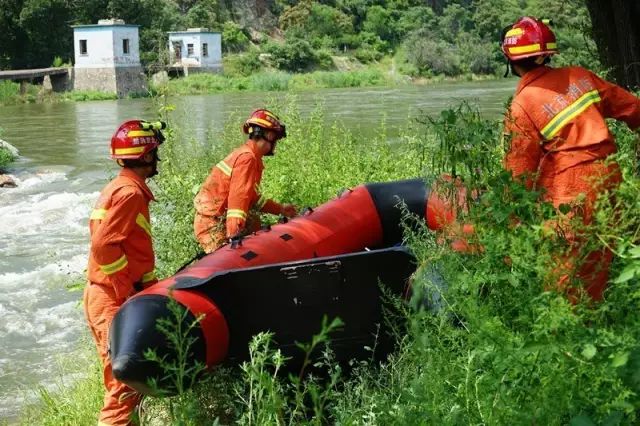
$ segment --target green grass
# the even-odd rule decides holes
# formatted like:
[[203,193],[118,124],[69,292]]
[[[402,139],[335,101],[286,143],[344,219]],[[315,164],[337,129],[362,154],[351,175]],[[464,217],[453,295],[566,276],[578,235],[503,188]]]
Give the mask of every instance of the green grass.
[[63,426],[72,426],[95,425],[102,405],[103,390],[102,377],[102,372],[93,343],[85,340],[81,348],[73,355],[73,359],[62,360],[58,367],[58,372],[62,375],[71,373],[82,378],[53,378],[54,385],[49,388],[39,387],[34,390],[39,402],[25,406],[18,423],[22,425]]
[[222,92],[245,91],[269,91],[306,90],[324,88],[338,88],[376,86],[386,86],[398,83],[378,69],[367,69],[352,71],[317,71],[309,73],[293,74],[280,71],[259,72],[246,77],[242,76],[229,77],[224,75],[199,73],[190,75],[186,77],[173,79],[169,83],[169,90],[173,93],[180,95],[217,93]]
[[117,99],[116,93],[111,93],[96,91],[85,91],[53,92],[45,94],[41,92],[42,86],[38,85],[28,84],[24,94],[20,94],[20,84],[9,81],[0,81],[0,105],[8,105],[26,103],[57,102],[64,101],[80,101],[103,100],[113,100]]
[[0,103],[7,103],[15,97],[19,95],[20,85],[11,81],[7,80],[2,80],[0,83]]
[[[536,200],[538,195],[525,190],[501,171],[500,123],[482,119],[473,107],[464,106],[400,130],[400,144],[388,145],[384,123],[372,139],[353,134],[338,123],[326,128],[321,106],[308,116],[301,116],[292,97],[268,105],[287,122],[289,137],[278,145],[277,156],[267,159],[262,191],[268,196],[310,207],[332,198],[340,189],[371,181],[383,181],[423,175],[429,182],[441,173],[455,171],[465,184],[483,194],[464,219],[474,223],[477,231],[471,242],[482,246],[484,251],[469,255],[453,252],[438,236],[423,228],[406,236],[419,262],[414,281],[414,299],[404,307],[407,332],[398,336],[399,348],[384,364],[360,361],[350,376],[342,372],[327,353],[312,361],[327,371],[327,380],[301,380],[279,372],[284,361],[267,334],[258,336],[251,345],[252,359],[241,368],[219,369],[192,389],[175,398],[149,400],[149,412],[166,424],[212,424],[217,417],[225,424],[548,424],[552,425],[637,424],[640,407],[640,289],[640,220],[637,215],[640,181],[635,171],[637,142],[630,132],[616,126],[620,151],[617,156],[627,180],[616,192],[615,205],[604,199],[586,240],[591,249],[607,244],[619,252],[611,271],[612,281],[603,303],[570,305],[562,294],[545,290],[544,284],[554,253],[566,248],[562,235],[548,236],[539,226],[557,213]],[[213,165],[244,138],[237,129],[242,117],[231,115],[222,135],[212,134],[206,144],[194,140],[186,128],[173,128],[161,150],[162,162],[156,192],[159,202],[153,207],[155,245],[162,275],[169,275],[198,250],[192,234],[193,196]],[[42,397],[40,408],[23,417],[24,424],[65,424],[72,424],[78,416],[95,411],[101,392],[90,380]],[[443,308],[436,314],[423,308],[425,297],[438,292],[443,298]],[[438,287],[433,269],[448,283],[446,288]],[[181,122],[186,117],[172,117],[172,122]]]
[[90,90],[85,91],[76,91],[64,92],[58,93],[54,95],[57,100],[66,101],[85,101],[108,100],[114,100],[118,99],[116,92],[105,92]]

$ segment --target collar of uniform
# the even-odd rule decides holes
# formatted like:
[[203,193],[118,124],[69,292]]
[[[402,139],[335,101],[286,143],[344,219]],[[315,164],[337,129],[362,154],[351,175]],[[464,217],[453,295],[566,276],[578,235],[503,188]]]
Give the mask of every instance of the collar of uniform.
[[123,168],[120,172],[119,176],[127,178],[135,182],[135,183],[145,194],[149,199],[155,201],[155,199],[151,191],[148,187],[144,179],[132,170],[127,168]]
[[516,94],[523,90],[526,86],[530,84],[535,80],[545,74],[551,70],[551,68],[547,66],[542,66],[532,70],[528,72],[523,76],[521,78],[516,90]]
[[263,155],[259,148],[258,148],[257,144],[254,140],[250,139],[248,139],[246,143],[246,144],[258,159],[261,159]]

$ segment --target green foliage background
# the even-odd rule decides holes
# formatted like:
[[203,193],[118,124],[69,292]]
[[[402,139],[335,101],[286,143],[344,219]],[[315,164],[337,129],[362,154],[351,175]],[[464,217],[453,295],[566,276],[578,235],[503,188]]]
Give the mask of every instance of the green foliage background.
[[282,0],[229,2],[221,0],[91,0],[73,2],[62,0],[0,0],[0,68],[33,68],[50,66],[58,56],[63,62],[71,62],[73,53],[71,24],[95,24],[100,18],[119,17],[130,23],[141,25],[140,53],[143,64],[154,70],[163,65],[167,47],[167,31],[183,30],[188,27],[206,27],[223,33],[223,50],[228,55],[241,57],[234,62],[244,62],[239,71],[242,76],[269,67],[291,72],[334,68],[333,56],[349,56],[365,63],[378,61],[384,57],[394,57],[394,71],[414,77],[453,76],[464,74],[494,74],[502,70],[503,61],[498,46],[499,30],[524,14],[553,18],[561,52],[558,62],[597,66],[595,47],[590,36],[590,20],[583,0],[431,0],[346,0],[298,1]]

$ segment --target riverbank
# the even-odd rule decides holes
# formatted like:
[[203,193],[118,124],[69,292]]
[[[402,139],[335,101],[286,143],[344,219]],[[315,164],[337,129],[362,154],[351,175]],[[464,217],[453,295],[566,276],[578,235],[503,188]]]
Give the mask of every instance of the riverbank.
[[[368,67],[360,69],[343,71],[316,71],[305,73],[291,73],[280,71],[262,71],[248,76],[201,73],[192,74],[185,77],[172,78],[158,85],[149,80],[149,92],[141,94],[132,94],[129,98],[151,97],[160,91],[176,95],[196,95],[240,92],[299,91],[333,88],[374,87],[395,87],[403,85],[416,85],[421,86],[447,82],[479,81],[497,79],[492,75],[480,75],[470,74],[453,77],[441,75],[428,78],[415,78],[394,72],[384,67]],[[44,103],[113,100],[117,99],[116,94],[94,91],[45,92],[40,85],[28,85],[24,94],[20,94],[20,84],[7,81],[0,81],[0,105],[11,105],[25,103]]]
[[[398,350],[384,363],[360,362],[347,374],[326,355],[313,360],[330,380],[296,382],[294,378],[272,372],[281,360],[264,335],[255,340],[252,360],[241,367],[217,369],[192,390],[171,399],[148,398],[147,417],[164,424],[209,425],[216,417],[226,424],[461,424],[634,424],[638,419],[640,386],[635,378],[640,357],[640,296],[638,292],[636,239],[640,225],[635,209],[640,189],[640,179],[630,172],[634,166],[634,139],[632,133],[617,129],[620,163],[628,179],[616,193],[618,206],[601,203],[588,244],[615,244],[621,251],[610,272],[615,284],[610,286],[602,303],[570,305],[564,296],[544,289],[545,274],[553,253],[565,244],[560,237],[543,236],[539,225],[554,215],[539,205],[536,196],[502,175],[501,126],[496,120],[486,120],[469,107],[449,109],[438,118],[416,128],[415,121],[397,136],[402,144],[389,145],[384,124],[368,139],[337,123],[326,128],[322,108],[303,118],[294,104],[281,101],[272,107],[288,124],[289,135],[265,170],[264,195],[310,207],[331,198],[339,189],[367,182],[422,176],[429,181],[455,167],[466,185],[485,191],[464,219],[477,225],[477,234],[471,240],[484,250],[474,254],[456,253],[425,228],[407,234],[407,242],[419,261],[413,285],[414,300],[404,306],[404,317],[388,319],[398,324]],[[184,188],[196,188],[212,166],[237,142],[237,122],[228,122],[221,137],[211,134],[205,144],[185,136],[186,129],[175,128],[162,149],[163,160],[156,193],[159,202],[153,208],[154,239],[161,276],[169,276],[197,250],[192,233],[192,193]],[[53,393],[43,393],[41,403],[29,408],[20,419],[22,424],[92,424],[102,396],[98,374],[91,368],[89,376]],[[443,297],[440,313],[425,310],[422,302],[435,292]],[[434,268],[449,286],[445,289],[432,279]],[[519,226],[509,225],[516,216]]]

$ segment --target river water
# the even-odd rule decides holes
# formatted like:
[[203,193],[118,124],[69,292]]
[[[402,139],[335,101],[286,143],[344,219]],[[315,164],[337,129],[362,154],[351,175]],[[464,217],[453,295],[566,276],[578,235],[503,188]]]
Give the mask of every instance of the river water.
[[[120,122],[133,118],[155,119],[157,107],[148,99],[25,105],[0,107],[0,137],[20,149],[21,158],[8,170],[18,183],[17,189],[0,188],[0,422],[15,419],[25,401],[34,397],[37,386],[50,387],[60,379],[60,361],[73,356],[81,339],[88,336],[80,303],[81,293],[68,291],[64,286],[72,281],[81,282],[88,251],[88,214],[101,189],[118,169],[108,157],[108,140]],[[357,89],[334,89],[299,93],[297,102],[302,114],[309,113],[320,99],[324,103],[327,122],[338,120],[357,131],[366,132],[378,128],[382,116],[386,120],[389,137],[394,137],[394,127],[405,125],[409,117],[424,113],[434,114],[463,100],[475,102],[488,117],[498,117],[515,86],[514,79],[488,82],[451,83],[420,87]],[[204,140],[207,132],[219,132],[228,116],[234,112],[243,117],[281,94],[267,93],[241,93],[174,98],[171,102],[176,104],[175,116],[192,128],[192,137]]]

